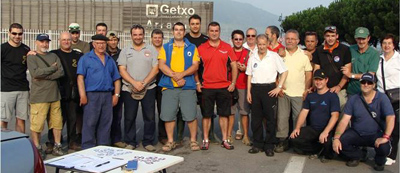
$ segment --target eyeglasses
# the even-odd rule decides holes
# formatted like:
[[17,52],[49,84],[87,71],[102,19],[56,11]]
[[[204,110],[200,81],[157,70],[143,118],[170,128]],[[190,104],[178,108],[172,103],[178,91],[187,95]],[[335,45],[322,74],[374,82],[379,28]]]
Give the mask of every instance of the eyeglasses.
[[256,35],[246,35],[246,37],[256,37]]
[[243,41],[243,39],[241,38],[234,38],[234,41]]
[[325,30],[336,30],[336,26],[327,26],[329,27],[325,27]]
[[21,33],[13,32],[10,34],[15,35],[22,36],[23,35],[22,31]]
[[368,85],[373,85],[373,82],[368,81],[364,80],[359,82],[363,85],[367,84]]

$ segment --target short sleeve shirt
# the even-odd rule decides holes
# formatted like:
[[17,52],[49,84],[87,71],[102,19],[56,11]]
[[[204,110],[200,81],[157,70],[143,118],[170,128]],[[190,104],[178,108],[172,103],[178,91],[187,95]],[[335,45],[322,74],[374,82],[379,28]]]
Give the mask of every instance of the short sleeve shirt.
[[228,79],[228,72],[227,63],[229,66],[229,62],[237,61],[237,58],[230,45],[227,43],[220,40],[218,47],[214,47],[210,45],[209,41],[199,46],[198,50],[202,61],[203,61],[204,70],[203,75],[203,87],[208,89],[212,89],[225,88],[229,86],[231,82]]
[[18,47],[13,47],[7,42],[1,45],[1,92],[18,91],[29,91],[29,84],[26,73],[27,69],[27,54],[30,50],[30,48],[24,44],[22,44]]
[[[365,107],[361,99],[364,99],[361,94],[351,95],[346,104],[344,109],[344,113],[351,116],[352,128],[358,132],[362,136],[369,135],[373,135],[381,130],[380,126],[372,118]],[[394,112],[391,104],[388,98],[385,94],[378,92],[377,91],[371,103],[368,105],[372,113],[376,120],[380,123],[382,127],[385,127],[386,116],[394,116]]]
[[[120,53],[119,57],[117,61],[119,66],[123,66],[127,68],[126,69],[129,75],[134,79],[138,81],[142,81],[146,78],[153,68],[158,66],[158,53],[156,49],[152,46],[150,45],[146,45],[140,50],[135,50],[132,45],[131,46],[124,48]],[[128,83],[127,82],[123,80],[124,86],[123,84],[122,90],[125,91],[130,91],[128,87],[127,88]],[[157,85],[153,84],[155,85],[150,85],[146,88],[148,89],[152,89]],[[151,83],[155,82],[155,78],[152,82],[149,83]]]
[[80,59],[78,63],[77,74],[84,76],[85,88],[86,92],[90,92],[97,91],[104,92],[113,91],[114,87],[113,82],[121,78],[120,76],[115,62],[109,55],[105,54],[105,63],[103,64],[99,57],[94,53],[94,49],[88,53],[84,54]]
[[267,53],[264,58],[260,59],[258,53],[250,56],[248,64],[246,71],[246,75],[252,76],[251,83],[256,84],[267,84],[272,83],[276,81],[277,73],[281,74],[282,73],[288,70],[287,69],[287,68],[281,57],[276,53],[271,51],[267,51]]
[[[359,74],[370,72],[376,72],[378,68],[379,62],[379,55],[378,51],[374,48],[370,46],[368,47],[367,51],[361,54],[358,49],[358,45],[352,45],[350,48],[351,53],[352,57],[351,62],[352,60],[352,73]],[[347,90],[347,93],[351,95],[360,93],[361,91],[360,87],[360,83],[358,79],[350,79]]]
[[[243,72],[238,70],[239,74],[237,78],[236,85],[234,86],[238,89],[246,89],[247,87],[247,74],[246,76],[245,71]],[[238,59],[238,62],[247,66],[247,65],[249,58],[249,50],[244,48],[241,50],[243,51],[237,52],[234,51]]]
[[315,64],[320,65],[320,68],[325,71],[329,79],[327,85],[330,89],[331,88],[339,84],[343,76],[343,74],[341,71],[341,67],[345,66],[346,64],[351,63],[351,54],[349,49],[346,45],[340,44],[339,45],[339,46],[332,51],[332,53],[331,54],[328,50],[324,50],[324,45],[320,45],[313,54],[313,57],[312,62]]
[[[173,45],[173,49],[171,55],[171,70],[175,72],[181,72],[185,71],[184,51],[184,47],[179,47],[174,44]],[[158,58],[159,59],[167,61],[166,60],[166,53],[164,48],[163,46],[159,53]],[[200,61],[200,59],[198,53],[197,48],[195,48],[192,61],[194,62],[196,61]],[[173,85],[174,87],[178,87],[178,84],[173,80],[172,79]]]
[[380,92],[384,92],[383,85],[383,77],[381,69],[381,65],[382,61],[383,61],[385,84],[386,90],[397,88],[400,88],[400,56],[399,52],[395,51],[394,55],[387,61],[386,62],[383,55],[381,55],[381,56],[376,75],[378,80],[377,87]]
[[278,52],[280,48],[286,48],[280,43],[278,43],[278,46],[273,49],[270,47],[268,47],[268,50],[275,52],[279,53]]
[[312,71],[312,67],[308,57],[304,53],[300,48],[297,48],[297,49],[292,55],[286,50],[285,49],[286,55],[284,59],[285,64],[289,71],[288,75],[284,84],[284,85],[286,89],[284,90],[285,94],[291,97],[301,97],[303,93],[305,90],[305,74],[306,72],[310,72]]
[[323,94],[319,94],[316,92],[307,95],[307,96],[303,103],[303,108],[309,110],[309,112],[307,118],[310,126],[314,129],[318,131],[321,131],[325,129],[331,117],[331,113],[340,111],[340,106],[339,99],[336,93],[332,93],[328,91],[327,92]]

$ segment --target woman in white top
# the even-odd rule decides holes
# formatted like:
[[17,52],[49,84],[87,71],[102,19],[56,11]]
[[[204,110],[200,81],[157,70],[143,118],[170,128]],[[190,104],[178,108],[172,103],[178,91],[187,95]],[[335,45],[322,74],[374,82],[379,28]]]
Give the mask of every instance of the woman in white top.
[[[395,39],[394,35],[388,34],[381,40],[381,44],[383,52],[381,57],[378,69],[376,74],[378,81],[378,91],[383,93],[387,93],[385,91],[393,89],[400,89],[400,55],[398,51],[398,43]],[[392,135],[392,139],[391,143],[392,147],[391,153],[387,159],[386,165],[391,165],[395,162],[397,154],[398,149],[399,135],[399,102],[395,102],[397,103],[392,103],[392,106],[395,112],[395,126]],[[382,66],[383,68],[383,75],[382,72]]]
[[[277,102],[277,96],[282,90],[282,86],[286,79],[288,72],[282,58],[277,53],[267,50],[268,44],[266,35],[262,34],[257,36],[256,41],[257,41],[258,53],[251,55],[248,61],[248,65],[246,71],[246,75],[248,75],[248,82],[247,99],[251,106],[251,126],[253,134],[253,147],[247,152],[252,153],[257,153],[262,149],[264,150],[266,155],[270,157],[274,155],[274,145],[276,142],[276,124],[275,113]],[[263,119],[266,118],[266,136],[264,140],[263,135]],[[278,72],[280,75],[279,83],[277,87],[275,82]]]

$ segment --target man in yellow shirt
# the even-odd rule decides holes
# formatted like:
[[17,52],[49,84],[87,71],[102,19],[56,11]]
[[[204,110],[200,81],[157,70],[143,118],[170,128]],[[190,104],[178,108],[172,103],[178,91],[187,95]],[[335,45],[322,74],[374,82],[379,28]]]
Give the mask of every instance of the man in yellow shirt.
[[192,151],[196,151],[200,149],[196,139],[197,127],[197,118],[196,120],[197,110],[196,83],[194,79],[194,74],[198,68],[200,60],[196,46],[188,41],[184,36],[185,32],[185,27],[183,23],[177,22],[173,27],[173,36],[175,37],[163,46],[159,53],[159,67],[163,74],[158,85],[163,88],[163,93],[161,108],[161,118],[165,123],[166,133],[167,131],[168,142],[162,147],[163,151],[170,151],[176,147],[173,136],[176,118],[179,107],[182,113],[182,119],[187,122],[190,132],[190,146]]

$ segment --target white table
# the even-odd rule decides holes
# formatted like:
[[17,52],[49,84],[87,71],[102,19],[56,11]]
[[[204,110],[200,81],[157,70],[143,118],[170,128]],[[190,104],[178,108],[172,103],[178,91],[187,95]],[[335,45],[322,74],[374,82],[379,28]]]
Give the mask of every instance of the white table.
[[[148,152],[132,150],[118,148],[114,147],[106,146],[98,146],[92,148],[72,153],[59,157],[58,157],[44,161],[45,164],[49,166],[48,163],[55,161],[59,159],[67,157],[73,154],[80,154],[90,156],[106,157],[110,157],[116,159],[123,159],[126,163],[130,160],[138,159],[138,169],[133,172],[136,173],[152,173],[160,171],[166,172],[166,168],[174,165],[184,161],[183,157]],[[124,172],[121,166],[125,165],[115,166],[115,169],[111,169],[108,173],[117,173]],[[58,173],[60,169],[65,169],[56,167],[56,172]],[[76,171],[80,171],[73,169],[66,169],[67,170]]]

